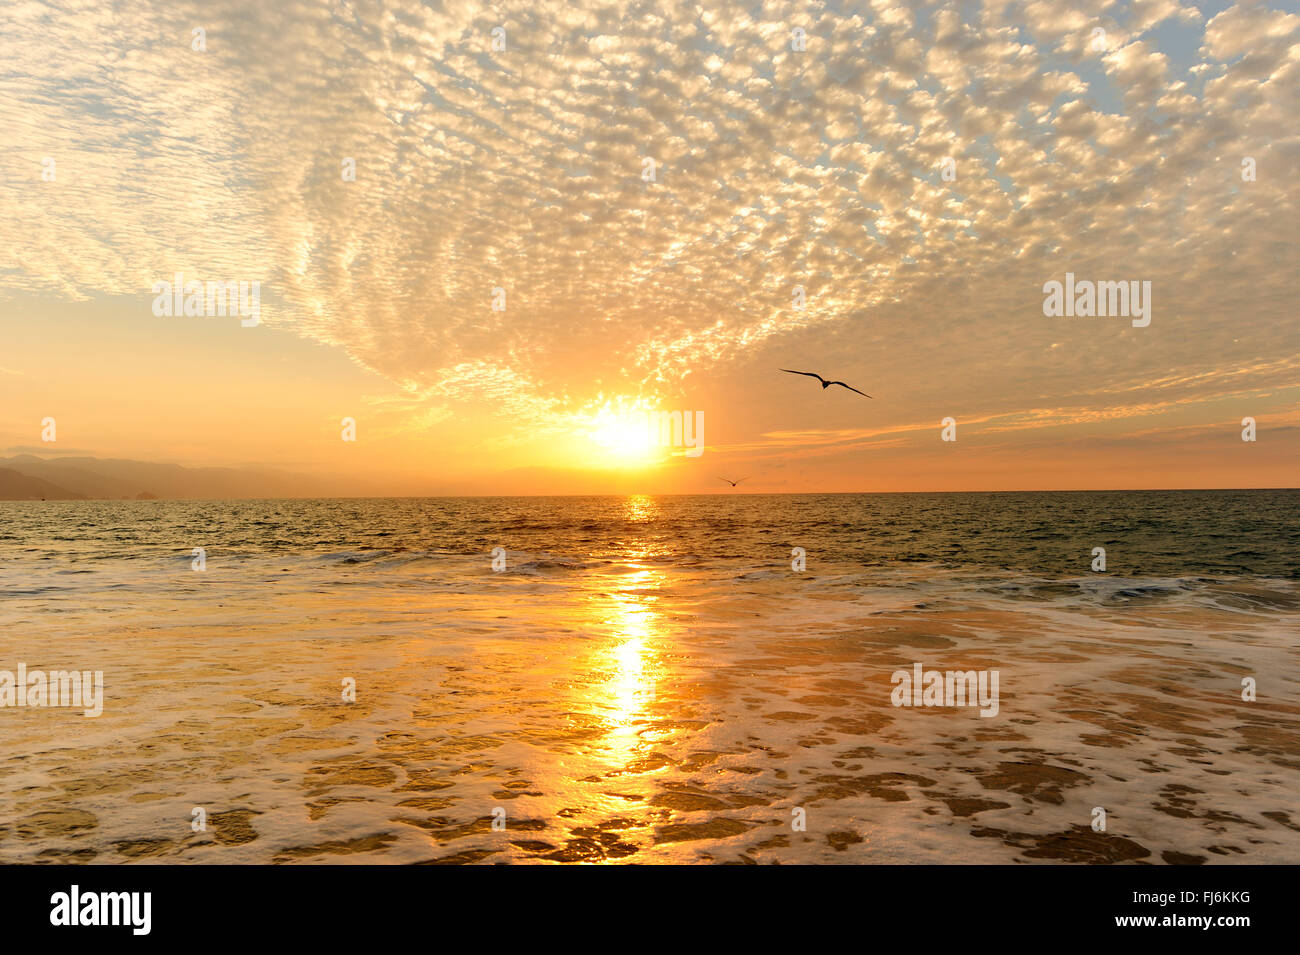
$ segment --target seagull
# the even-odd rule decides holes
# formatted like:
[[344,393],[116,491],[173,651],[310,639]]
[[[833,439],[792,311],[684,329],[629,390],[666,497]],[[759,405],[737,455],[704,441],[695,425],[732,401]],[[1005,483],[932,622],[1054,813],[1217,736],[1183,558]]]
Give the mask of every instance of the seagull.
[[730,484],[733,487],[737,486],[740,482],[748,478],[742,478],[735,481],[730,481],[732,480],[720,477],[718,479]]
[[815,373],[807,372],[795,371],[787,369],[778,369],[784,372],[812,377],[817,378],[821,384],[823,390],[832,385],[838,385],[866,397],[870,398],[873,397],[852,387],[841,381],[828,381]]

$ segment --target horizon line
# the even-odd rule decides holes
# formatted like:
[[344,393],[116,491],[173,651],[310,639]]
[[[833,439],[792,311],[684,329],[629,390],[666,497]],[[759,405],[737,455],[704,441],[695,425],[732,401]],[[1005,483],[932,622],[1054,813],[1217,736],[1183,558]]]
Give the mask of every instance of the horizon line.
[[164,502],[287,501],[300,500],[341,501],[530,498],[617,498],[650,497],[654,498],[689,497],[829,496],[983,494],[1042,494],[1208,492],[1245,492],[1300,491],[1300,487],[1284,486],[1262,487],[1178,487],[1156,488],[1073,488],[918,490],[896,491],[819,491],[741,492],[730,494],[724,491],[692,492],[645,492],[545,494],[452,494],[382,495],[310,495],[251,497],[94,497],[39,499],[35,498],[0,498],[0,504],[25,503],[96,503],[101,502],[150,504]]

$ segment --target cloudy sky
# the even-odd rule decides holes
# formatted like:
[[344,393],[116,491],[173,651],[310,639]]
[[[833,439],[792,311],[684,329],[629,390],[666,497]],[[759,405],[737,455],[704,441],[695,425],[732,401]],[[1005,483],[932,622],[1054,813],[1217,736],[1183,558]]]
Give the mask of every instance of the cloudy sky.
[[[10,2],[0,15],[0,448],[220,465],[266,464],[349,481],[359,493],[532,493],[725,490],[720,474],[772,491],[1296,485],[1300,453],[1300,209],[1300,16],[1294,3],[1131,2],[576,2],[432,3],[363,0]],[[1078,280],[1151,282],[1151,319],[1045,316],[1043,285],[1071,272]],[[153,285],[179,273],[189,280],[260,282],[260,319],[155,315]],[[705,453],[629,446],[625,410],[703,411]],[[812,370],[859,387],[870,399],[777,370]],[[40,441],[44,417],[57,419],[57,441]],[[1245,416],[1257,420],[1258,441],[1240,440]],[[341,440],[342,418],[356,419],[356,442]],[[956,421],[956,442],[940,440],[946,417]]]

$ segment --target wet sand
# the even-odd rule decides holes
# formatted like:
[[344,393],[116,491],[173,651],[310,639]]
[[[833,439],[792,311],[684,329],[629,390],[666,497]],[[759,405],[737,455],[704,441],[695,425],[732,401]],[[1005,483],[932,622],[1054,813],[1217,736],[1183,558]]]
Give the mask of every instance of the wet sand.
[[[1209,582],[1193,602],[1159,591],[1112,592],[1086,603],[1051,581],[1011,598],[995,585],[931,573],[890,579],[849,568],[795,576],[782,566],[686,568],[646,561],[579,575],[539,562],[499,575],[476,563],[447,574],[423,569],[343,576],[332,585],[281,576],[270,564],[237,571],[266,577],[260,589],[196,580],[113,614],[30,614],[0,637],[0,659],[36,666],[103,669],[106,705],[98,719],[61,709],[7,709],[0,753],[0,858],[7,862],[346,863],[592,862],[843,863],[1272,863],[1300,861],[1300,716],[1295,586],[1284,581],[1250,592]],[[893,707],[890,673],[920,663],[929,669],[1000,671],[999,714],[983,719],[976,709]],[[1258,679],[1258,701],[1241,700],[1242,676]],[[356,702],[342,699],[344,678],[356,679]],[[206,810],[206,830],[192,829],[194,806]],[[1106,810],[1106,831],[1091,828],[1096,806]]]

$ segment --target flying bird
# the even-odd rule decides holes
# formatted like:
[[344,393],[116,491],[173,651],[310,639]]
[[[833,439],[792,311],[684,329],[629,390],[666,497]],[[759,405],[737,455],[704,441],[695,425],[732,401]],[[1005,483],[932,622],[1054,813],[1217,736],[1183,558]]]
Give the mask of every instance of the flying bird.
[[732,480],[720,477],[718,479],[730,484],[733,487],[737,486],[740,482],[748,478],[742,478],[735,481],[730,481]]
[[823,390],[832,385],[838,385],[866,397],[871,398],[873,397],[852,387],[841,381],[828,381],[816,373],[796,371],[785,369],[778,369],[784,372],[812,377],[816,378],[820,382]]

